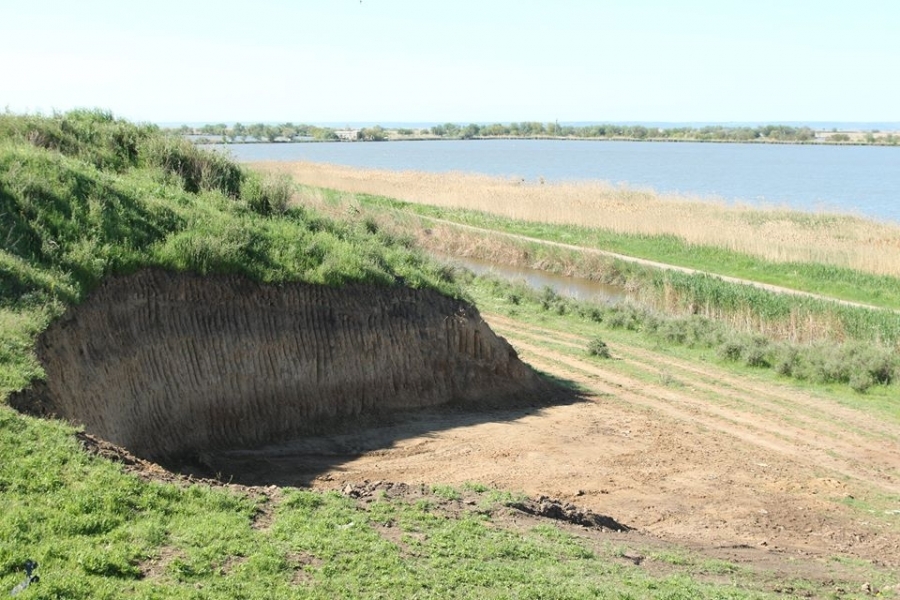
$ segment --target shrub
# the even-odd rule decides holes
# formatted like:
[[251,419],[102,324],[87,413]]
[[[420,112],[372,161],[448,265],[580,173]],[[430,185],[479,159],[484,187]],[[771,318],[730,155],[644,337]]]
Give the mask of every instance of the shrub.
[[225,155],[212,151],[198,148],[185,139],[173,136],[156,135],[141,147],[143,164],[160,168],[165,172],[178,176],[182,180],[185,191],[192,193],[203,191],[217,191],[236,199],[240,194],[243,181],[245,176],[240,167]]
[[607,359],[612,358],[607,344],[599,338],[593,338],[588,344],[587,349],[588,355]]
[[767,368],[771,366],[772,361],[769,355],[770,351],[769,343],[767,339],[763,337],[754,337],[748,346],[744,348],[743,355],[744,362],[747,366],[761,368]]
[[851,376],[849,382],[849,386],[855,391],[859,393],[865,393],[871,386],[875,384],[875,380],[870,373],[864,371],[862,372],[854,372]]
[[553,304],[557,302],[559,298],[556,292],[552,287],[548,286],[544,286],[541,292],[540,299],[541,306],[545,310],[549,310]]
[[685,345],[688,339],[689,331],[687,322],[680,319],[673,319],[662,322],[657,331],[659,336],[667,342],[671,344]]
[[796,376],[800,360],[800,351],[793,345],[783,344],[775,350],[774,369],[779,375],[790,377]]
[[639,329],[643,320],[637,309],[630,306],[616,306],[611,309],[607,317],[606,322],[609,327],[615,329],[625,329],[633,331]]
[[254,173],[245,173],[240,184],[240,196],[254,212],[262,215],[281,214],[286,213],[293,191],[292,181],[286,176],[272,176],[264,177]]
[[743,353],[744,347],[743,343],[736,338],[732,338],[723,342],[717,349],[717,354],[721,359],[731,361],[736,361],[740,360]]

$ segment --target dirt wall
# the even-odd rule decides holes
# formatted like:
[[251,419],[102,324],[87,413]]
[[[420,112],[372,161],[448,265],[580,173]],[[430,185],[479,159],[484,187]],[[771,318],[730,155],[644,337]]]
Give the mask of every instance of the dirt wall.
[[109,279],[86,300],[52,324],[38,339],[37,352],[46,372],[46,383],[10,399],[19,410],[56,415],[84,424],[88,431],[144,457],[159,458],[201,451],[250,446],[309,431],[326,424],[365,415],[452,403],[501,403],[533,393],[541,384],[508,343],[494,334],[472,306],[428,290],[366,286],[334,288],[304,284],[262,285],[239,276],[201,276],[146,270],[133,275]]

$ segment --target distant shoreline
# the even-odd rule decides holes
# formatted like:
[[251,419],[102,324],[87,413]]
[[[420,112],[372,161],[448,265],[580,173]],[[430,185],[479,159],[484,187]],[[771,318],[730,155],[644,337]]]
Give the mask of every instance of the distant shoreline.
[[224,140],[217,136],[201,136],[207,139],[193,139],[194,143],[201,145],[285,144],[353,143],[416,142],[480,141],[501,140],[531,140],[554,141],[659,143],[745,144],[754,145],[799,145],[900,147],[900,136],[894,136],[899,141],[891,142],[877,139],[873,141],[857,140],[841,141],[825,139],[802,140],[744,140],[722,139],[672,138],[599,137],[517,136],[479,136],[467,138],[453,138],[433,136],[400,136],[379,140],[322,140],[318,139],[276,140]]
[[335,128],[289,122],[280,124],[253,124],[229,123],[208,124],[198,127],[183,126],[167,131],[185,136],[196,143],[207,144],[279,142],[284,143],[302,143],[314,141],[419,141],[454,140],[544,140],[734,143],[856,145],[900,145],[900,129],[865,129],[857,127],[836,128],[781,125],[774,124],[752,127],[711,126],[705,127],[649,127],[641,125],[602,124],[587,126],[574,126],[550,122],[497,123],[489,125],[447,123],[430,127],[351,127]]

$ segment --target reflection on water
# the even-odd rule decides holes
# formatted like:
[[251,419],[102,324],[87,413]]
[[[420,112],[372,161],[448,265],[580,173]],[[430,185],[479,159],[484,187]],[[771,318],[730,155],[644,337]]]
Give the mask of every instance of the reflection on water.
[[628,297],[624,288],[581,278],[563,276],[535,269],[498,264],[483,260],[469,257],[461,257],[433,254],[434,258],[445,264],[456,265],[466,268],[477,274],[492,274],[509,281],[518,282],[524,281],[529,287],[536,289],[551,288],[559,295],[573,298],[579,300],[615,304],[622,302]]

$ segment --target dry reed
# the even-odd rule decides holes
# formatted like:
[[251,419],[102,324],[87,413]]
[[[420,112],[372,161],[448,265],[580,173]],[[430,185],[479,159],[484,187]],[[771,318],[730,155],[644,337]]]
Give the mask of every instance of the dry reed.
[[876,274],[900,276],[900,226],[829,212],[804,212],[775,207],[756,207],[728,204],[724,201],[661,195],[654,192],[597,182],[543,184],[473,174],[453,173],[394,172],[305,162],[265,162],[253,164],[258,169],[290,174],[298,183],[355,193],[359,192],[390,197],[406,201],[451,208],[473,209],[519,220],[575,225],[629,234],[674,235],[692,244],[719,247],[779,262],[809,262],[846,267]]

